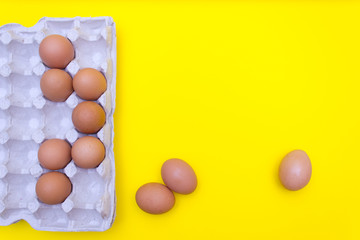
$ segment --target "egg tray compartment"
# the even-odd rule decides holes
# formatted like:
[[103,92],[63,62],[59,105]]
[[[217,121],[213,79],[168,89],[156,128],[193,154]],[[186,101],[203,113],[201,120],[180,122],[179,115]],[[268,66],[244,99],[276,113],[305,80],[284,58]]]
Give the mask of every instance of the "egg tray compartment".
[[[114,131],[113,126],[113,114],[115,106],[116,66],[116,38],[115,25],[111,17],[86,18],[76,17],[74,18],[42,18],[35,26],[27,28],[17,24],[8,24],[0,27],[0,170],[0,225],[5,226],[22,219],[26,220],[32,227],[39,230],[56,231],[104,231],[111,227],[115,214],[115,168],[113,148]],[[86,136],[76,131],[71,119],[72,111],[82,100],[74,92],[65,102],[55,103],[44,98],[40,88],[40,80],[43,73],[49,69],[42,63],[38,53],[39,45],[43,38],[51,34],[59,34],[68,38],[74,46],[75,52],[75,59],[69,63],[65,70],[73,77],[79,69],[89,67],[94,68],[104,73],[107,80],[107,91],[96,101],[104,108],[106,115],[106,123],[100,131],[92,136],[96,136],[105,144],[106,156],[103,162],[95,169],[83,169],[76,166],[72,160],[62,171],[70,178],[72,185],[72,192],[62,204],[48,205],[41,202],[37,199],[35,188],[37,180],[42,174],[49,171],[40,165],[37,157],[37,153],[40,145],[45,139],[56,138],[65,139],[72,145],[79,137]]]

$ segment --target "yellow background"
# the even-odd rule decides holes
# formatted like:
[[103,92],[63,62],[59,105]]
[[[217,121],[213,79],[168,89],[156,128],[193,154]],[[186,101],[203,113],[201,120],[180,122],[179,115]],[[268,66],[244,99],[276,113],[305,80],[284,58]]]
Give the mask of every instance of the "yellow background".
[[[0,25],[13,22],[28,26],[34,25],[41,17],[112,16],[116,22],[118,57],[117,93],[115,119],[115,135],[117,215],[111,230],[101,233],[56,233],[35,231],[24,221],[0,229],[1,239],[157,239],[360,239],[359,153],[360,133],[360,2],[350,1],[224,1],[132,1],[32,1],[1,1]],[[137,188],[148,181],[161,181],[160,170],[163,161],[173,157],[182,158],[192,165],[198,176],[199,186],[193,194],[185,196],[176,194],[176,205],[169,213],[156,216],[145,213],[138,208],[134,199]],[[277,176],[279,162],[286,153],[297,148],[307,151],[313,165],[313,176],[308,186],[297,192],[286,191],[281,185]]]

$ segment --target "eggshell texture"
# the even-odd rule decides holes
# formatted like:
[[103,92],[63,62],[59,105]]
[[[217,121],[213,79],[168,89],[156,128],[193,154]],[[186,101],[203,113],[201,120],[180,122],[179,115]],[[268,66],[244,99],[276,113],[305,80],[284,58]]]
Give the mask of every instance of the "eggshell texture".
[[72,120],[75,127],[78,131],[83,133],[90,134],[98,132],[104,125],[105,123],[106,118],[105,113],[102,107],[98,104],[94,102],[88,101],[84,101],[86,102],[82,102],[76,106],[72,113]]
[[85,68],[80,70],[79,70],[75,76],[74,77],[73,83],[73,87],[75,91],[79,97],[85,100],[97,100],[105,91],[107,87],[106,79],[105,78],[103,74],[95,69],[91,68]]
[[52,170],[56,170],[64,168],[71,160],[71,148],[70,144],[66,141],[61,139],[49,139],[42,143],[38,151],[38,159],[41,165],[45,168]]
[[36,193],[40,201],[44,203],[52,205],[62,203],[70,194],[72,190],[72,185],[69,179],[65,174],[58,172],[49,172],[42,175],[38,180],[36,186]]
[[53,34],[55,35],[50,35],[44,38],[40,44],[39,49],[39,54],[44,64],[51,68],[55,68],[64,69],[71,61],[75,55],[73,46],[71,42],[66,38],[60,35]]
[[56,102],[60,102],[64,101],[70,96],[73,91],[72,79],[70,75],[66,72],[62,70],[58,69],[50,69],[44,73],[40,81],[40,87],[45,97],[52,101]]
[[104,159],[105,155],[105,148],[103,144],[98,138],[90,136],[86,136],[81,138],[80,138],[73,144],[71,152],[72,157],[76,165],[82,168],[94,168],[98,166]]
[[136,194],[136,201],[139,207],[144,211],[148,213],[155,214],[159,214],[164,213],[168,211],[173,207],[175,203],[175,199],[174,195],[171,190],[162,184],[158,183],[147,183],[139,188]]
[[294,150],[286,155],[283,159],[280,165],[279,170],[279,177],[281,182],[287,189],[295,191],[300,189],[306,186],[310,180],[312,172],[312,167],[311,162],[308,156],[304,151],[300,150]]
[[161,175],[164,182],[169,188],[175,192],[183,194],[187,194],[191,193],[196,189],[197,185],[197,178],[195,173],[191,166],[184,161],[180,159],[170,159],[165,161],[161,169]]

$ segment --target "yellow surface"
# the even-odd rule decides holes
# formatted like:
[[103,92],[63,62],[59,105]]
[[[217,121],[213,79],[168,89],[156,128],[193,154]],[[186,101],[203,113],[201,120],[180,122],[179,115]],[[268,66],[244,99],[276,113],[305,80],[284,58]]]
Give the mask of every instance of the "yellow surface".
[[[128,239],[359,239],[360,189],[359,185],[360,101],[360,2],[350,1],[304,1],[238,1],[199,1],[195,2],[135,1],[131,2],[111,1],[21,1],[1,1],[0,25],[13,22],[32,27],[41,17],[112,16],[116,23],[118,42],[118,75],[115,129],[117,216],[112,229],[102,233],[56,233],[35,231],[24,221],[5,227],[0,227],[2,239]],[[148,181],[161,181],[160,170],[163,161],[173,157],[182,158],[192,165],[198,176],[199,183],[197,191],[188,196],[176,195],[176,205],[170,212],[157,216],[144,213],[137,206],[134,199],[137,188]],[[306,150],[313,163],[312,179],[307,187],[297,192],[284,190],[277,177],[277,170],[281,159],[289,151],[298,148]]]

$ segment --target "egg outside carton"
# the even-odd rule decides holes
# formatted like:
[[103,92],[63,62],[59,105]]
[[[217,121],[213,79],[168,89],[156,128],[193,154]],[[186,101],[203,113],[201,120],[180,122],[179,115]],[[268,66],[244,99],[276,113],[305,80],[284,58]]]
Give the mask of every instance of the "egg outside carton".
[[[13,173],[14,168],[9,168],[9,149],[1,149],[0,154],[0,225],[7,225],[22,219],[26,220],[34,228],[39,230],[60,231],[103,231],[110,227],[115,216],[114,176],[112,144],[113,140],[113,122],[112,115],[115,105],[115,96],[111,94],[110,90],[115,91],[115,78],[116,70],[112,58],[108,57],[104,62],[99,54],[94,54],[91,60],[93,64],[86,64],[77,57],[64,69],[73,77],[81,67],[92,67],[105,73],[107,80],[112,80],[106,91],[97,101],[105,110],[107,120],[104,126],[98,133],[93,135],[98,137],[104,144],[106,148],[106,158],[96,169],[79,169],[72,160],[62,171],[69,177],[73,184],[73,191],[62,204],[53,206],[44,204],[38,201],[35,192],[36,180],[41,174],[50,171],[41,167],[37,160],[37,154],[27,152],[27,159],[36,163],[27,168],[23,168]],[[13,89],[8,78],[18,75],[24,77],[35,78],[39,81],[43,73],[48,69],[41,61],[37,53],[32,55],[29,59],[30,64],[17,66],[20,56],[9,51],[5,57],[0,57],[0,80],[4,80],[5,86],[0,85],[0,114],[5,112],[5,117],[0,115],[0,142],[2,147],[9,145],[13,141],[25,141],[34,142],[38,148],[41,142],[48,137],[46,131],[42,131],[46,122],[46,117],[43,111],[49,101],[44,98],[38,88],[29,88],[29,98],[14,101]],[[72,19],[63,19],[43,18],[35,26],[42,31],[32,31],[31,27],[27,29],[17,24],[9,24],[0,28],[0,49],[7,46],[21,44],[20,49],[31,52],[33,48],[23,47],[33,44],[38,45],[47,34],[60,34],[69,38],[76,48],[76,40],[96,41],[102,37],[106,42],[107,56],[116,53],[114,25],[112,19],[108,17],[90,18],[83,18],[77,17]],[[11,110],[16,107],[30,110],[38,110],[43,113],[41,119],[27,119],[25,125],[29,128],[37,128],[31,134],[15,138],[11,137],[11,125],[13,121]],[[90,201],[79,198],[78,191],[85,191],[86,185],[79,187],[75,182],[82,178],[78,176],[90,176],[100,178],[98,183],[104,187],[103,192],[96,200]],[[95,34],[85,37],[83,23],[90,20],[107,25]],[[72,128],[62,135],[51,136],[68,140],[72,144],[84,134],[78,133],[72,124]],[[74,93],[63,103],[72,110],[82,100]],[[14,201],[3,202],[14,197],[13,190],[17,187],[25,187],[27,191],[26,197],[22,196]],[[62,24],[68,23],[69,29],[53,32],[48,26]],[[111,216],[110,223],[103,218]],[[25,212],[20,209],[28,210],[32,215]],[[111,53],[108,46],[113,48]],[[87,193],[92,191],[88,188]]]

